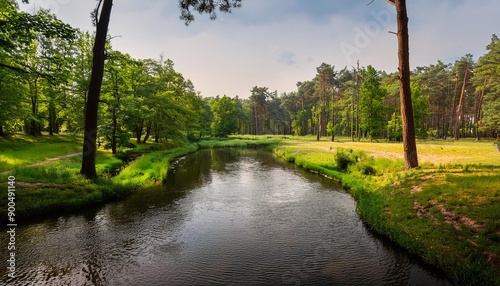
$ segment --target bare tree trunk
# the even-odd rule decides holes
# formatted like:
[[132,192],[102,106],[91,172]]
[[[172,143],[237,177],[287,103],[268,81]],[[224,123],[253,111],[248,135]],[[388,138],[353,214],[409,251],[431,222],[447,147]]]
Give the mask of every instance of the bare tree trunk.
[[411,98],[410,77],[409,52],[408,15],[407,17],[406,0],[396,0],[395,2],[397,13],[398,35],[398,49],[399,67],[400,99],[403,135],[404,157],[406,170],[418,167],[418,160],[415,135],[413,111]]
[[356,80],[356,131],[357,141],[359,142],[361,138],[360,123],[359,105],[360,89],[359,91],[360,86],[359,77],[359,60],[357,61]]
[[462,125],[463,113],[463,101],[465,92],[467,75],[469,69],[467,65],[464,73],[464,77],[463,82],[459,103],[456,110],[454,124],[454,138],[455,140],[459,140],[460,134],[460,126]]
[[322,114],[321,110],[318,114],[318,122],[317,137],[317,141],[321,141],[320,140],[322,129],[321,129],[322,127],[322,119],[321,112]]
[[93,63],[90,83],[89,86],[88,98],[86,106],[83,152],[82,166],[80,172],[80,173],[88,178],[96,178],[97,176],[95,165],[96,153],[97,122],[98,116],[98,107],[104,71],[105,53],[105,46],[110,18],[113,2],[112,0],[103,0],[103,4],[98,22],[96,24],[96,33],[93,51]]
[[477,141],[481,140],[480,139],[479,124],[481,117],[482,106],[484,98],[485,88],[487,81],[486,77],[483,84],[483,86],[482,91],[477,93],[479,97],[475,102],[474,110],[475,128],[475,136]]
[[255,135],[259,135],[258,128],[258,115],[257,106],[255,103],[254,108],[254,121]]
[[[459,72],[457,70],[457,73],[455,77],[455,86],[453,94],[452,102],[450,111],[449,112],[449,129],[451,126],[451,132],[455,132],[455,124],[456,120],[455,111],[457,106],[456,105],[457,98],[458,94],[459,76]],[[455,134],[453,133],[454,138],[455,138]]]

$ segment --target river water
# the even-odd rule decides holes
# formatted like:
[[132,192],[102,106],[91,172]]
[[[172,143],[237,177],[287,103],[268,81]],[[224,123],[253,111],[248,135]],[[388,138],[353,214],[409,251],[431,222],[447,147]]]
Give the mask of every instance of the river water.
[[[15,281],[7,278],[5,267],[0,268],[0,284],[25,285],[296,285],[451,285],[442,274],[422,264],[404,251],[369,231],[356,214],[355,201],[331,180],[298,169],[277,160],[270,154],[258,151],[225,149],[221,150],[205,150],[179,159],[170,170],[166,184],[135,193],[126,199],[74,215],[55,217],[17,227],[17,269]],[[2,231],[2,257],[7,258],[6,231]]]

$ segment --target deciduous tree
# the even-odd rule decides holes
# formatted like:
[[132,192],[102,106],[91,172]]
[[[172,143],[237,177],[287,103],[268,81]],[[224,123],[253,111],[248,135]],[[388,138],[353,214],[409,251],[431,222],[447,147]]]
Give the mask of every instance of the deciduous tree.
[[[98,107],[103,76],[104,66],[104,62],[106,58],[105,51],[105,46],[108,28],[113,4],[113,0],[99,0],[96,8],[93,13],[96,29],[96,34],[93,52],[93,64],[86,110],[84,134],[83,159],[80,173],[89,178],[93,178],[97,177],[95,166]],[[217,11],[224,12],[230,12],[234,8],[241,7],[241,0],[223,0],[219,1],[211,0],[180,0],[181,18],[187,25],[194,20],[193,10],[199,13],[208,13],[211,19],[215,19]]]

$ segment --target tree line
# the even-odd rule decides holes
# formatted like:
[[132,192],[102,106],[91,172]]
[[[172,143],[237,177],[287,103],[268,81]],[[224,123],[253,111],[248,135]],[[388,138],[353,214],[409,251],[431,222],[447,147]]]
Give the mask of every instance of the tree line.
[[[296,91],[282,94],[278,96],[276,91],[270,92],[267,87],[254,87],[250,92],[250,97],[244,100],[234,97],[232,107],[235,111],[227,114],[227,119],[220,122],[236,122],[227,128],[225,134],[237,133],[246,134],[275,134],[314,135],[318,137],[327,137],[334,141],[336,136],[346,136],[358,141],[362,139],[382,139],[392,141],[402,141],[402,135],[398,74],[377,70],[372,66],[337,69],[332,65],[323,63],[318,67],[316,76],[312,79],[298,82]],[[500,39],[494,34],[485,54],[476,62],[470,54],[465,55],[453,63],[446,64],[439,60],[436,64],[414,68],[411,75],[411,96],[414,114],[415,132],[418,139],[456,139],[470,137],[479,139],[484,137],[493,138],[498,136],[500,129],[500,72],[498,68],[500,61]],[[226,97],[208,99],[209,104],[219,101],[229,101]]]
[[[3,111],[0,116],[0,136],[20,132],[38,137],[44,131],[52,135],[63,132],[82,133],[84,125],[89,93],[89,84],[92,67],[94,35],[74,29],[60,21],[47,11],[41,10],[33,15],[19,11],[15,1],[2,2],[0,41],[5,44],[0,45],[0,107]],[[98,136],[99,142],[116,153],[117,147],[130,145],[130,138],[134,137],[137,143],[146,142],[150,137],[157,141],[175,141],[199,136],[204,112],[201,95],[195,90],[192,82],[174,69],[174,64],[171,60],[161,57],[157,59],[134,59],[129,55],[113,49],[109,40],[106,44],[106,58],[100,99]],[[19,27],[24,27],[23,31],[19,32]]]
[[[367,139],[402,140],[402,133],[398,74],[378,70],[372,66],[337,69],[334,65],[324,63],[317,67],[315,78],[298,82],[296,91],[279,94],[267,87],[254,86],[245,99],[226,96],[202,97],[191,81],[175,70],[173,61],[162,57],[155,59],[136,59],[113,48],[108,39],[105,44],[105,61],[99,99],[97,143],[116,152],[119,148],[143,143],[150,139],[172,143],[187,140],[195,140],[207,136],[223,137],[232,134],[261,134],[314,135],[319,139],[326,136],[333,141],[336,136],[347,136],[355,140]],[[42,10],[32,15],[19,11],[15,1],[1,1],[0,24],[0,136],[21,131],[34,137],[44,131],[53,134],[62,132],[83,133],[92,69],[95,34],[79,31],[62,22],[49,12]],[[485,54],[475,61],[469,53],[450,65],[439,61],[435,64],[415,68],[411,74],[411,90],[416,136],[426,138],[497,137],[500,129],[500,72],[498,68],[500,61],[500,39],[494,34]]]

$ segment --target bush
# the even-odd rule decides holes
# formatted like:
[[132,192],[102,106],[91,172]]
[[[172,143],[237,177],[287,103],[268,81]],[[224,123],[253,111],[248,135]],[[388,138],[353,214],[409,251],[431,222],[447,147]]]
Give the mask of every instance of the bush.
[[354,166],[357,171],[364,175],[376,175],[377,172],[375,168],[372,166],[373,162],[369,162],[372,160],[368,161],[364,161],[359,163]]
[[338,150],[336,154],[335,155],[335,161],[338,168],[339,169],[342,171],[347,171],[348,167],[353,164],[355,163],[348,154],[344,153],[342,150]]
[[338,168],[343,171],[347,171],[347,170],[349,166],[357,163],[366,159],[366,154],[362,151],[355,151],[351,149],[337,148],[337,151],[335,157],[335,161]]
[[363,151],[357,151],[350,149],[338,148],[335,155],[335,159],[336,165],[339,170],[343,172],[358,172],[364,175],[375,175],[377,172],[373,166],[375,163],[372,157],[368,157]]

